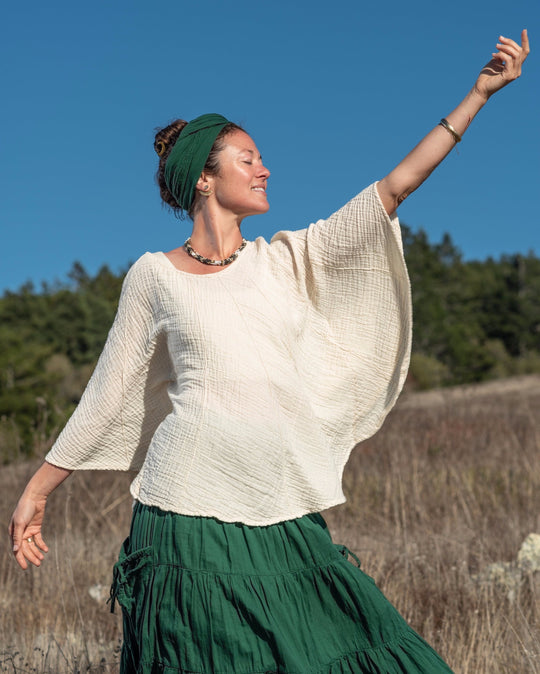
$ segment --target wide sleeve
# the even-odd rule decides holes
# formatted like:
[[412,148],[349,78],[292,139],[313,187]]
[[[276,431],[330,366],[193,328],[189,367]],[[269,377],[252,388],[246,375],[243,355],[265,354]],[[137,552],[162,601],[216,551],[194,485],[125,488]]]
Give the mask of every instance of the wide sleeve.
[[398,216],[388,217],[374,183],[363,191],[326,220],[321,220],[302,230],[275,234],[270,244],[273,256],[279,260],[281,274],[296,299],[302,304],[304,316],[298,350],[298,363],[309,391],[313,410],[343,465],[354,445],[375,433],[394,404],[403,386],[409,365],[412,326],[410,287],[403,252]]
[[124,280],[117,313],[99,360],[77,407],[45,459],[51,464],[68,469],[99,469],[138,470],[143,463],[150,440],[156,429],[170,410],[167,388],[171,368],[164,335],[159,330],[159,286],[149,255],[145,253],[130,269]]

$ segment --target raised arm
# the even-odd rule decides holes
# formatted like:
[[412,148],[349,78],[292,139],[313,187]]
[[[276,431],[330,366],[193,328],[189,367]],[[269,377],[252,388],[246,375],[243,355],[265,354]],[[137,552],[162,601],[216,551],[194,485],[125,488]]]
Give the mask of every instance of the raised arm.
[[378,190],[382,203],[389,214],[395,211],[399,205],[415,190],[419,187],[459,141],[473,119],[492,94],[520,76],[522,65],[530,51],[527,31],[523,30],[521,36],[521,46],[511,39],[501,36],[497,45],[498,52],[492,54],[492,58],[481,71],[473,87],[461,103],[446,117],[444,121],[427,134],[413,150],[385,177],[377,185]]

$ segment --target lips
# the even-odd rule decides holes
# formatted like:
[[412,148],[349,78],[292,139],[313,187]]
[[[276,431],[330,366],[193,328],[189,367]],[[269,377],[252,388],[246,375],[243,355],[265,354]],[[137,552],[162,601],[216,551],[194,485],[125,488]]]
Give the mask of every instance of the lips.
[[266,191],[266,189],[262,186],[257,186],[250,189],[253,191],[259,191],[265,193]]

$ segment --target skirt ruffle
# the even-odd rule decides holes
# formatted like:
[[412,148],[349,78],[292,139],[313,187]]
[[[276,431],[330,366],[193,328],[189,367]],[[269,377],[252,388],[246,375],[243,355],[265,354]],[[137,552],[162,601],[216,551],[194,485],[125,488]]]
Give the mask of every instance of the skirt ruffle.
[[136,503],[130,535],[123,545],[114,573],[111,598],[122,606],[124,628],[121,674],[358,674],[362,672],[382,674],[448,674],[451,670],[434,651],[405,621],[375,585],[372,579],[347,560],[348,549],[333,544],[323,518],[317,514],[264,527],[252,527],[238,523],[224,523],[214,519],[179,515]]

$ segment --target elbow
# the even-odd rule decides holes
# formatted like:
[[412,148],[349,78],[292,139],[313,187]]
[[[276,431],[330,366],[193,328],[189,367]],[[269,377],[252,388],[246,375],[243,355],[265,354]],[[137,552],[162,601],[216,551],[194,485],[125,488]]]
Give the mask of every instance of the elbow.
[[386,178],[382,178],[376,185],[380,200],[387,213],[390,215],[392,213],[396,210],[397,205],[389,188],[388,182]]
[[390,215],[396,211],[398,207],[409,195],[413,190],[413,188],[409,187],[404,190],[402,189],[396,189],[397,186],[393,185],[391,181],[384,177],[377,185],[378,192],[382,203],[387,213]]
[[409,187],[404,191],[397,195],[396,196],[396,208],[414,191],[414,187]]

